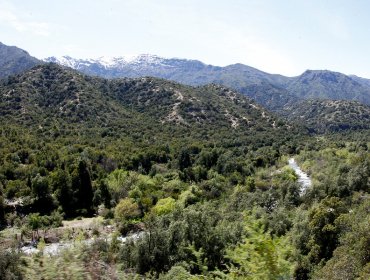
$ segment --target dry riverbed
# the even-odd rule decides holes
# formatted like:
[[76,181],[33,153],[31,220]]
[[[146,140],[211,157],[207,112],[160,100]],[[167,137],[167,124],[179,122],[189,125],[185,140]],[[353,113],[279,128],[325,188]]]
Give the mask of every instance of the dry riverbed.
[[[75,240],[86,240],[95,237],[105,237],[112,234],[116,229],[114,225],[106,223],[102,217],[95,217],[91,218],[84,218],[67,221],[63,221],[63,226],[57,228],[53,228],[45,230],[41,229],[36,232],[39,239],[44,239],[46,245],[50,244],[68,242]],[[35,231],[27,230],[26,231],[16,227],[11,227],[0,231],[0,247],[4,249],[14,247],[35,247],[36,243],[32,239],[35,235]]]

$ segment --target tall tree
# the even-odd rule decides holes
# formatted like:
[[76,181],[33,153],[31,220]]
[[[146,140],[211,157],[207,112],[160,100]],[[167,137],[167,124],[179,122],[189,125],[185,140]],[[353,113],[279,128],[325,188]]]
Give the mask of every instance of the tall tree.
[[76,201],[75,200],[76,205],[75,206],[79,213],[83,215],[89,215],[92,213],[93,197],[93,191],[91,179],[89,170],[87,164],[84,160],[80,160],[77,167],[72,174],[72,187]]
[[35,199],[34,204],[34,212],[38,212],[42,214],[48,214],[52,211],[54,207],[54,203],[50,190],[49,183],[46,177],[42,176],[41,177],[39,173],[32,181],[32,195],[33,195]]
[[73,216],[74,209],[73,208],[73,199],[74,201],[71,185],[71,178],[70,174],[66,171],[61,169],[58,169],[50,175],[50,184],[61,207],[66,216],[69,217]]

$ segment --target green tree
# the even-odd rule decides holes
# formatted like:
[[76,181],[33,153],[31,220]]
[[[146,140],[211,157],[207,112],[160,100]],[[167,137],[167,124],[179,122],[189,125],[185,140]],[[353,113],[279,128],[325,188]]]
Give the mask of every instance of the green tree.
[[48,180],[47,178],[38,174],[32,181],[32,195],[33,195],[35,199],[34,204],[34,211],[43,214],[49,214],[52,210],[54,207],[54,202],[51,193]]
[[331,258],[334,251],[338,244],[340,229],[335,222],[340,215],[346,212],[343,201],[336,197],[330,197],[324,199],[316,206],[311,209],[308,216],[309,222],[310,239],[308,245],[310,249],[308,256],[312,263],[317,264],[322,260],[327,260]]
[[190,167],[192,163],[191,161],[190,152],[188,148],[182,148],[178,156],[178,161],[179,169],[182,171],[186,168]]
[[51,186],[54,191],[56,199],[58,200],[59,204],[62,208],[63,212],[65,213],[66,217],[72,217],[75,213],[74,214],[73,203],[74,199],[72,189],[72,183],[70,174],[66,170],[58,169],[51,173],[49,177]]
[[110,192],[112,195],[114,200],[117,202],[121,199],[127,197],[130,189],[135,181],[137,176],[133,176],[133,174],[128,172],[121,169],[116,169],[108,175],[107,180],[106,178],[106,183]]
[[88,215],[92,213],[93,207],[93,191],[91,179],[89,170],[87,164],[84,160],[79,160],[77,168],[73,171],[72,176],[72,187],[76,200],[74,205],[77,212],[84,215]]
[[288,239],[281,237],[273,237],[270,232],[266,232],[261,224],[261,221],[254,219],[251,215],[247,215],[245,219],[245,237],[242,243],[234,248],[227,251],[227,257],[232,261],[232,265],[229,268],[229,276],[233,279],[269,280],[282,279],[290,279],[292,276],[293,263],[288,260],[293,248],[288,243]]
[[116,205],[114,215],[116,220],[120,222],[127,221],[129,221],[138,217],[139,217],[140,213],[137,203],[135,203],[133,199],[129,198],[125,198],[125,199],[120,200],[120,202]]
[[40,213],[33,213],[28,216],[28,227],[32,230],[33,234],[33,238],[34,240],[34,236],[37,240],[39,236],[39,229],[41,229],[42,225],[42,219],[39,214]]
[[19,253],[14,250],[0,250],[0,278],[6,280],[18,280],[24,279],[22,274],[21,267],[21,257],[20,253]]
[[343,214],[337,219],[335,223],[341,230],[339,241],[339,246],[334,250],[332,258],[326,263],[324,267],[315,274],[314,278],[318,279],[335,280],[369,279],[370,275],[369,265],[370,263],[370,234],[369,236],[370,228],[369,216],[370,210],[370,199],[365,199],[360,205],[355,208],[349,213]]
[[152,212],[158,215],[162,215],[167,214],[171,212],[175,209],[176,202],[174,198],[168,197],[169,198],[164,198],[159,200],[156,205],[152,208]]
[[180,280],[199,279],[199,278],[195,276],[190,274],[184,267],[180,266],[173,266],[167,273],[163,274],[162,273],[159,277],[160,280],[171,280],[175,279]]

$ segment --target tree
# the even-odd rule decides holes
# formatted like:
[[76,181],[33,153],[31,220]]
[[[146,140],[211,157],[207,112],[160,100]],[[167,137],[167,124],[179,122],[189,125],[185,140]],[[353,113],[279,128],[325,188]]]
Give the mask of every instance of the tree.
[[0,250],[0,273],[1,279],[9,280],[16,279],[23,279],[22,270],[21,272],[20,266],[22,262],[21,259],[21,255],[20,253],[13,250],[12,251],[6,250]]
[[174,198],[168,197],[169,198],[164,198],[159,200],[156,205],[152,208],[152,212],[158,215],[162,215],[167,214],[173,211],[175,207],[176,202]]
[[75,204],[75,208],[80,214],[87,215],[91,214],[93,209],[92,207],[93,203],[93,191],[91,179],[87,164],[84,160],[79,160],[77,168],[73,171],[72,176],[72,188],[76,199]]
[[191,159],[189,149],[185,148],[183,148],[180,152],[178,158],[179,169],[182,171],[186,168],[190,167],[191,165]]
[[107,180],[106,178],[106,183],[115,201],[117,202],[121,199],[127,196],[132,184],[136,179],[136,177],[131,174],[127,171],[125,171],[121,169],[116,169],[108,175]]
[[341,214],[345,213],[344,203],[337,197],[330,197],[322,200],[320,204],[313,208],[309,213],[309,224],[310,238],[308,246],[310,249],[308,256],[312,263],[317,264],[322,260],[327,260],[331,258],[334,251],[338,244],[338,239],[340,231],[339,227],[336,225],[335,221]]
[[179,280],[198,279],[200,278],[190,274],[186,269],[181,266],[174,266],[165,274],[161,274],[159,277],[160,280],[171,280],[175,279]]
[[94,206],[98,206],[100,204],[105,204],[103,205],[107,208],[110,208],[111,206],[111,202],[112,196],[105,181],[106,180],[100,180],[97,185],[97,188],[94,194],[94,196],[93,200]]
[[270,232],[265,232],[260,221],[256,220],[250,215],[247,215],[245,221],[245,232],[246,236],[241,244],[234,248],[228,250],[227,257],[232,261],[232,265],[229,268],[229,274],[232,279],[261,280],[290,279],[292,274],[292,264],[287,259],[292,249],[288,244],[286,239],[271,236]]
[[48,214],[53,210],[54,206],[54,202],[51,193],[49,185],[49,183],[46,177],[40,176],[40,174],[38,174],[32,181],[32,195],[33,195],[35,199],[34,204],[34,212],[38,212],[42,214]]
[[121,200],[120,201],[115,208],[115,219],[119,222],[129,221],[138,217],[139,217],[140,213],[138,205],[134,201],[134,200],[130,198],[126,198]]
[[51,173],[50,178],[50,184],[53,190],[54,190],[55,196],[59,203],[62,208],[63,212],[65,213],[66,217],[71,217],[74,215],[73,202],[74,199],[72,191],[72,184],[71,177],[67,171],[58,168],[55,172]]
[[319,270],[315,276],[316,279],[340,280],[365,279],[369,279],[370,275],[370,253],[369,249],[370,243],[370,225],[369,221],[370,199],[365,199],[361,204],[350,212],[342,215],[338,218],[335,223],[341,230],[339,241],[339,246],[334,250],[332,258],[327,262],[323,268]]
[[38,239],[39,235],[38,231],[42,226],[42,219],[39,214],[40,213],[33,213],[28,216],[28,226],[32,231],[32,239],[34,239],[34,232],[36,233],[35,238]]
[[0,194],[0,229],[4,226],[5,226],[6,223],[5,218],[5,214],[4,207],[5,209],[4,200],[3,198]]

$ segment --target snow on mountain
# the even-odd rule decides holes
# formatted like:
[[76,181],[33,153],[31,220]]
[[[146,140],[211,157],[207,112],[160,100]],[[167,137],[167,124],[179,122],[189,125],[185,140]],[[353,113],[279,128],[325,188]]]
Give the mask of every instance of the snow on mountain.
[[[198,71],[202,71],[206,68],[211,66],[196,60],[192,60],[175,58],[164,58],[159,56],[147,54],[143,54],[139,55],[131,56],[112,57],[104,56],[96,58],[82,59],[73,58],[69,56],[55,57],[49,57],[42,60],[55,63],[75,69],[89,75],[100,76],[106,78],[136,77],[151,76],[178,81],[186,83],[187,82],[182,79],[188,75],[195,75]],[[199,81],[193,84],[200,84]]]
[[88,59],[79,59],[73,58],[69,56],[53,57],[49,57],[42,60],[48,62],[52,62],[69,67],[79,70],[94,65],[102,67],[106,69],[119,69],[125,67],[156,67],[160,66],[165,67],[170,67],[172,66],[165,62],[169,60],[155,55],[145,54],[133,56],[114,57],[104,56],[98,58]]

